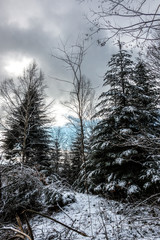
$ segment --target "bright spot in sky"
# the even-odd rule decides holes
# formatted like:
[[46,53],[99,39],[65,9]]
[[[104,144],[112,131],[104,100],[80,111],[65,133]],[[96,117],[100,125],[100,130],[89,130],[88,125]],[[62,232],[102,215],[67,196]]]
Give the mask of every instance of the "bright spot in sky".
[[30,64],[32,60],[30,58],[22,57],[24,58],[20,58],[16,60],[8,59],[6,62],[6,66],[4,67],[8,74],[11,75],[18,76],[23,74],[24,68]]
[[53,106],[55,115],[55,122],[56,120],[55,125],[58,126],[64,126],[68,121],[66,117],[65,117],[67,114],[67,110],[64,106],[59,103],[57,103]]
[[[14,77],[21,76],[23,73],[24,69],[26,69],[33,61],[33,59],[25,57],[20,57],[22,56],[16,57],[14,57],[10,56],[5,59],[5,66],[4,68],[7,73],[8,76],[9,74],[9,77]],[[66,114],[67,116],[67,109],[62,105],[60,103],[56,102],[57,103],[53,104],[53,116],[55,119],[55,126],[64,126],[68,121],[65,116]],[[49,97],[48,100],[53,100],[52,97]]]

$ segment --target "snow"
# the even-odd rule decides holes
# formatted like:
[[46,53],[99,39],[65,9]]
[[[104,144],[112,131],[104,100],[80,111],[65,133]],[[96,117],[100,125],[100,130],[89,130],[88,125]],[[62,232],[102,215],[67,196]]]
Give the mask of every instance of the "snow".
[[128,188],[127,192],[129,195],[132,194],[138,193],[140,191],[139,187],[135,185],[132,185]]
[[116,158],[115,161],[115,163],[121,165],[125,160],[122,158]]
[[136,150],[132,149],[130,149],[123,151],[120,155],[120,157],[124,158],[122,157],[128,157],[135,154],[139,154],[138,153]]
[[128,240],[132,239],[139,240],[160,240],[160,224],[159,220],[160,214],[160,209],[157,207],[152,207],[145,205],[134,206],[133,204],[126,204],[102,198],[103,197],[89,195],[80,193],[76,193],[76,202],[66,206],[58,212],[52,214],[53,218],[75,229],[88,235],[88,237],[83,236],[60,225],[48,219],[37,216],[33,218],[30,222],[35,236],[35,240],[53,240],[51,239],[82,240],[86,239],[93,240],[106,240],[104,239],[113,240]]
[[137,108],[133,106],[127,106],[123,108],[124,111],[129,112],[133,112],[137,110]]
[[151,182],[154,183],[160,182],[160,175],[153,175],[151,179]]
[[118,182],[118,186],[124,188],[126,185],[126,181],[122,180]]
[[125,129],[120,129],[120,133],[119,131],[120,134],[126,136],[124,135],[128,135],[132,134],[132,130],[128,128],[123,128]]

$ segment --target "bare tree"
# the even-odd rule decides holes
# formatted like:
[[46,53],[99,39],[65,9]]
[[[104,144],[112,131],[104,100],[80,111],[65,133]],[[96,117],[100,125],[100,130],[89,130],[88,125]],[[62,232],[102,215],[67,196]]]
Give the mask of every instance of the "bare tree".
[[[69,83],[72,85],[72,89],[70,92],[70,100],[63,103],[71,112],[74,116],[74,120],[76,117],[78,120],[80,131],[80,136],[81,156],[82,162],[85,162],[85,146],[84,141],[85,135],[84,130],[85,122],[89,116],[89,114],[93,106],[92,107],[93,102],[94,92],[93,87],[92,89],[90,80],[85,77],[82,73],[82,65],[86,51],[84,44],[80,45],[80,44],[73,45],[69,51],[63,43],[62,44],[62,48],[59,48],[60,55],[53,55],[55,58],[65,63],[67,67],[67,69],[71,70],[72,74],[72,80],[70,81],[61,80]],[[76,121],[73,121],[73,118],[70,118],[71,123],[74,125]]]
[[[160,5],[159,1],[143,0],[136,1],[132,0],[100,0],[96,9],[91,9],[91,15],[88,19],[92,25],[91,29],[93,34],[98,32],[103,31],[107,32],[106,37],[100,41],[99,41],[101,45],[104,45],[109,39],[119,35],[123,35],[128,36],[135,40],[156,40],[160,39],[151,34],[155,31],[159,30],[160,24]],[[83,0],[79,1],[83,3]]]

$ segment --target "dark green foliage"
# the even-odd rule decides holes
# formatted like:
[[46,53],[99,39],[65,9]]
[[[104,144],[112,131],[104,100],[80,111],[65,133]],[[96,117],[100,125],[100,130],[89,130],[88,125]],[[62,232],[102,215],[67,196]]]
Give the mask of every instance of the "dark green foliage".
[[73,183],[77,180],[80,170],[80,168],[83,162],[82,161],[82,154],[81,143],[80,145],[81,141],[81,137],[80,133],[76,132],[75,135],[75,137],[72,143],[71,148],[70,158],[71,160],[71,167],[70,182]]
[[[101,118],[94,130],[92,141],[92,150],[88,160],[86,162],[86,171],[81,171],[80,184],[86,179],[90,191],[95,192],[101,192],[106,193],[115,198],[121,198],[137,196],[146,192],[147,186],[147,181],[149,181],[150,190],[150,194],[156,192],[158,189],[160,177],[158,178],[159,151],[156,145],[156,138],[159,142],[160,130],[159,116],[156,103],[157,97],[156,87],[154,85],[154,80],[148,71],[147,71],[144,63],[140,61],[134,69],[132,61],[130,60],[131,56],[126,51],[122,50],[120,44],[120,49],[118,54],[114,54],[109,63],[109,69],[105,75],[104,82],[104,86],[109,85],[111,89],[101,94],[98,106],[100,109],[96,116]],[[152,176],[156,174],[156,178]]]
[[[78,181],[79,174],[82,169],[85,170],[85,162],[87,161],[88,153],[89,155],[91,145],[90,144],[90,136],[92,132],[92,128],[93,123],[90,122],[90,126],[89,124],[86,120],[83,125],[83,132],[84,136],[83,143],[84,149],[82,148],[81,141],[81,133],[80,128],[77,123],[77,128],[74,134],[74,136],[71,144],[70,157],[71,165],[70,172],[71,170],[70,177],[70,183],[74,183],[74,186],[77,187],[77,183],[79,185]],[[83,155],[83,149],[84,151],[84,156]],[[85,159],[84,157],[85,156]]]
[[54,173],[59,174],[59,172],[60,168],[59,170],[61,163],[61,156],[62,156],[60,143],[58,138],[56,138],[53,142],[52,151],[51,156],[53,164],[53,169]]
[[131,55],[129,55],[126,51],[121,49],[121,44],[119,43],[120,50],[117,54],[113,55],[111,59],[108,64],[109,69],[106,73],[104,77],[104,82],[103,86],[110,86],[110,88],[107,92],[103,92],[100,97],[100,102],[101,110],[97,114],[104,117],[107,114],[111,112],[112,112],[113,108],[119,108],[119,110],[127,104],[126,102],[130,93],[129,89],[130,85],[130,83],[129,78],[132,73],[133,69],[133,63],[131,60]]
[[73,182],[71,176],[72,172],[71,174],[71,162],[70,155],[70,151],[66,149],[65,151],[64,149],[62,160],[62,164],[60,174],[60,176],[64,179],[69,183],[72,184]]
[[147,68],[144,62],[139,61],[135,68],[134,80],[136,84],[135,89],[133,96],[135,100],[134,103],[137,108],[137,111],[140,117],[139,119],[139,123],[141,134],[143,138],[139,144],[141,146],[145,149],[145,160],[143,163],[143,168],[141,173],[139,177],[144,190],[148,193],[155,193],[160,190],[160,153],[159,149],[160,129],[160,114],[158,105],[159,101],[159,87],[157,84],[157,79],[154,78],[151,73]]
[[[42,73],[38,73],[38,70],[36,64],[32,64],[24,74],[24,75],[19,81],[19,86],[15,87],[13,82],[5,81],[6,90],[4,89],[4,85],[2,85],[2,95],[5,96],[8,94],[8,100],[9,109],[6,124],[7,122],[7,126],[4,133],[3,144],[3,148],[7,159],[12,160],[19,160],[25,163],[30,165],[35,164],[39,164],[44,166],[49,164],[47,154],[49,151],[50,136],[46,124],[50,122],[47,118],[46,107],[44,101],[44,89],[45,87],[43,81],[44,79]],[[12,101],[10,97],[11,93],[14,96]],[[12,90],[9,96],[8,92]]]

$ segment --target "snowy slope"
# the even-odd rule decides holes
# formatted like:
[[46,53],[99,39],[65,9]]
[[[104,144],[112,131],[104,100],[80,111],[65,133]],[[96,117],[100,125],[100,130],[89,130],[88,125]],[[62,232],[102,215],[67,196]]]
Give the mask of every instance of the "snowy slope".
[[50,240],[54,239],[61,240],[65,239],[70,240],[85,240],[83,239],[107,240],[160,240],[160,210],[157,205],[157,207],[152,207],[144,204],[137,206],[130,205],[124,204],[110,200],[108,201],[103,198],[96,196],[89,195],[80,193],[76,193],[76,202],[69,205],[63,208],[63,210],[56,213],[53,213],[52,217],[65,224],[79,231],[86,233],[89,237],[85,237],[58,224],[48,219],[36,216],[31,222],[31,225],[34,231],[35,240]]

